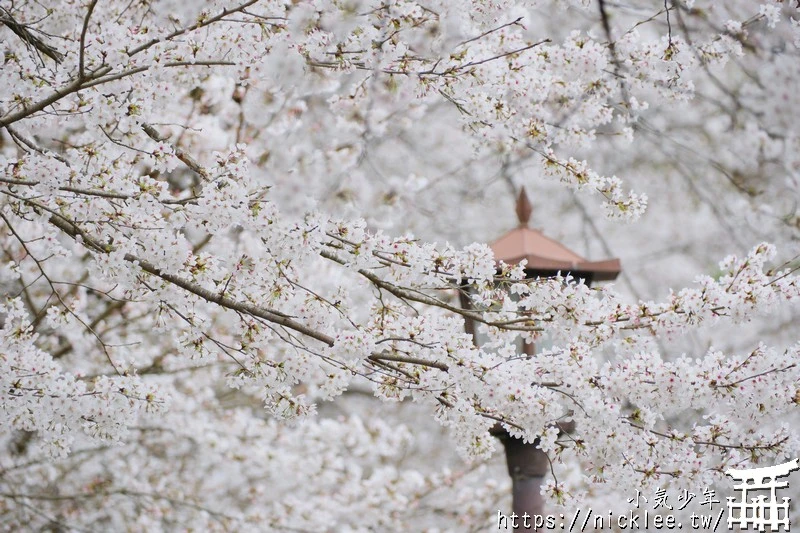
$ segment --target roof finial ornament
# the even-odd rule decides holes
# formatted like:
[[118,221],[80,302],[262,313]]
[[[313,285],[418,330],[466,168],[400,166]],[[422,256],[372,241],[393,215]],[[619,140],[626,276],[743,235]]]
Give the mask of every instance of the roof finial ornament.
[[529,200],[524,185],[520,190],[516,205],[516,213],[518,217],[520,227],[527,227],[532,211],[532,206]]

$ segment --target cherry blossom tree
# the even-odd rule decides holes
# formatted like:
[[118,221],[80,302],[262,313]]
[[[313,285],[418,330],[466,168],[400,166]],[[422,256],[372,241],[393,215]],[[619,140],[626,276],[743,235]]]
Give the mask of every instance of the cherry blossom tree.
[[[800,347],[797,332],[800,166],[800,22],[800,12],[789,1],[669,2],[331,0],[214,2],[45,0],[0,6],[0,194],[1,287],[0,398],[0,525],[13,530],[363,530],[482,529],[506,502],[507,480],[485,475],[498,461],[489,427],[498,424],[548,453],[553,466],[544,491],[552,506],[611,505],[632,488],[714,486],[729,468],[778,463],[799,453]],[[570,276],[525,280],[524,265],[496,265],[486,241],[514,223],[510,205],[522,185],[534,193],[534,220],[558,221],[547,230],[585,244],[586,254],[621,256],[627,276],[618,284],[591,288]],[[534,357],[518,354],[518,342],[547,342]],[[487,340],[478,346],[464,328],[472,319]],[[559,436],[555,422],[575,421],[573,433]]]

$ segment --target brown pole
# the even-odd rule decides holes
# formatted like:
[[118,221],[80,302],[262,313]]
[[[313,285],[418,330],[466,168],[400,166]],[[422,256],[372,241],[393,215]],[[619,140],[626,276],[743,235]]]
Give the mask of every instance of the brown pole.
[[499,438],[505,449],[508,472],[512,480],[512,510],[518,517],[519,523],[522,524],[525,513],[530,517],[537,515],[544,515],[544,499],[541,493],[541,487],[545,477],[550,472],[550,463],[547,454],[538,448],[538,440],[531,443],[525,443],[521,439],[510,436],[506,430],[496,426],[491,432]]
[[[538,449],[538,439],[532,443],[525,443],[520,439],[511,436],[499,423],[490,429],[490,433],[501,441],[505,449],[508,472],[512,480],[512,512],[517,515],[520,524],[524,524],[524,516],[544,515],[544,499],[541,494],[541,486],[545,477],[550,470],[550,463],[548,457],[542,450]],[[465,324],[466,332],[472,336],[477,345],[475,326],[472,320],[466,319]],[[467,292],[463,290],[459,293],[461,305],[465,309],[469,309],[471,305]],[[523,352],[532,356],[535,352],[534,343],[523,343]]]

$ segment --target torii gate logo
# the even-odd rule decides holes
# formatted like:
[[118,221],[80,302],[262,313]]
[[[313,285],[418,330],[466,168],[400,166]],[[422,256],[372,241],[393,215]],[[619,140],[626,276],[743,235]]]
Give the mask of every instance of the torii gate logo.
[[[734,489],[741,492],[741,500],[737,501],[732,497],[727,497],[728,511],[728,528],[732,529],[735,524],[744,529],[757,529],[763,533],[768,525],[771,531],[778,531],[779,526],[783,526],[784,531],[790,531],[789,510],[790,498],[784,497],[779,504],[776,494],[777,489],[788,487],[788,481],[778,481],[779,478],[787,477],[793,471],[800,469],[797,459],[785,463],[768,467],[740,470],[728,469],[725,474],[742,483],[734,485]],[[748,499],[748,492],[761,491],[769,490],[769,499],[763,494]],[[738,514],[733,513],[738,510]]]

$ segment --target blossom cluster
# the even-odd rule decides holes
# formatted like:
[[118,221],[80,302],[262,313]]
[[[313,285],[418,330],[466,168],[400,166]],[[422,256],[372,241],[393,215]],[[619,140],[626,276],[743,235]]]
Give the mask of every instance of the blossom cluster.
[[[477,163],[488,153],[506,162],[534,160],[537,174],[573,191],[600,196],[608,218],[639,222],[657,201],[592,163],[592,150],[607,138],[637,139],[653,129],[650,112],[693,99],[699,76],[746,57],[754,25],[763,24],[763,40],[798,39],[797,26],[776,2],[735,2],[723,7],[676,2],[649,18],[637,15],[629,28],[610,21],[603,2],[599,21],[588,28],[565,23],[596,9],[578,2],[256,0],[210,2],[201,9],[171,0],[149,3],[88,1],[31,3],[0,10],[4,66],[0,73],[0,270],[2,334],[0,349],[0,522],[13,528],[30,523],[71,528],[247,530],[416,528],[442,513],[438,498],[464,505],[463,521],[478,520],[505,485],[483,481],[481,473],[497,446],[488,429],[497,425],[548,453],[558,474],[580,464],[581,479],[553,477],[547,488],[555,501],[588,497],[593,487],[659,484],[671,479],[711,485],[728,468],[796,453],[800,446],[796,420],[800,391],[800,345],[762,342],[741,351],[713,347],[677,356],[663,345],[705,329],[740,327],[800,303],[796,258],[780,264],[787,251],[764,242],[725,259],[689,286],[660,298],[630,298],[613,286],[594,288],[568,274],[526,277],[525,264],[497,264],[487,244],[433,244],[401,231],[381,231],[374,216],[327,212],[325,206],[374,191],[379,215],[396,202],[428,201],[436,176],[383,176],[376,158],[403,170],[407,163],[381,146],[407,143],[426,156],[415,123],[446,122]],[[768,103],[745,85],[734,105],[785,129],[784,137],[759,125],[729,124],[745,159],[780,167],[796,182],[798,161],[785,156],[800,138],[780,111],[797,94],[776,86]],[[421,441],[413,417],[436,421],[470,467],[409,467],[408,453]],[[764,69],[796,80],[781,57]],[[565,22],[564,30],[540,23],[544,11]],[[723,174],[733,156],[707,157]],[[725,177],[751,197],[748,185],[731,172]],[[377,408],[359,405],[362,395],[383,399]],[[575,421],[573,433],[562,436],[554,424]],[[533,356],[522,346],[550,343]],[[647,25],[662,16],[664,33]]]

